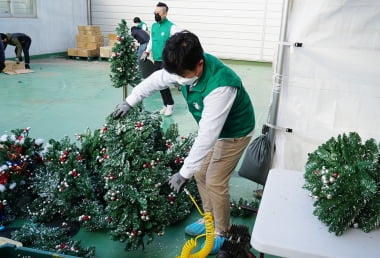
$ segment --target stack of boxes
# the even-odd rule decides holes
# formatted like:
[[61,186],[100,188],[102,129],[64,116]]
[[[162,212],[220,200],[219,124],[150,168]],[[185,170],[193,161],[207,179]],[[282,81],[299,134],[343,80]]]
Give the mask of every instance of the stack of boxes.
[[78,28],[79,33],[76,37],[77,48],[68,48],[68,56],[83,57],[95,57],[99,56],[100,47],[104,46],[104,37],[103,37],[99,26],[85,26],[79,25]]
[[106,46],[100,47],[100,57],[103,58],[110,58],[112,55],[112,49],[114,45],[117,40],[117,35],[115,34],[108,34],[108,40],[109,38],[108,46]]

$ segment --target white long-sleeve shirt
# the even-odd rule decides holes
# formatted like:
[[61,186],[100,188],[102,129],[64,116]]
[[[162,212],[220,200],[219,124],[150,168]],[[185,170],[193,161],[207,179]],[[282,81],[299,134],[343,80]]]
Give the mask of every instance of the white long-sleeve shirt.
[[[237,89],[234,87],[225,86],[223,87],[219,87],[206,96],[204,100],[204,107],[201,120],[199,122],[198,134],[190,151],[188,156],[185,158],[184,163],[180,171],[181,175],[186,178],[190,178],[195,173],[200,170],[202,163],[204,159],[216,143],[235,99]],[[166,70],[162,69],[155,72],[135,87],[126,99],[127,103],[133,107],[140,103],[145,98],[149,96],[158,90],[166,89],[170,85],[177,83],[179,76],[174,74],[170,74]]]

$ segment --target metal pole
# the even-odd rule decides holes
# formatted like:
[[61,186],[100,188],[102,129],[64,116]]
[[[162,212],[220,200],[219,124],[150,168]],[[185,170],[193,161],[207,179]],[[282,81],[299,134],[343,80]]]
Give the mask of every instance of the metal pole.
[[[290,10],[290,0],[284,0],[283,4],[281,26],[280,33],[279,42],[277,50],[277,59],[275,65],[275,72],[273,81],[272,96],[272,101],[270,107],[270,111],[268,121],[268,123],[272,125],[276,125],[277,121],[278,108],[279,104],[281,90],[283,81],[282,80],[283,66],[285,47],[288,47],[283,44],[287,39],[287,32],[288,18]],[[275,132],[273,128],[269,128],[269,135],[271,146],[271,151],[273,156],[274,150],[274,140]]]
[[88,25],[92,25],[92,16],[91,9],[92,3],[91,5],[91,0],[87,0],[87,23]]

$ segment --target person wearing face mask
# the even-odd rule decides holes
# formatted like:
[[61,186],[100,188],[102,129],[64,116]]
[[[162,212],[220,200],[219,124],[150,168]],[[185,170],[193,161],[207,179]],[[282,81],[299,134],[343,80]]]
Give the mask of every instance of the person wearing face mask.
[[[141,56],[141,59],[144,60],[148,57],[150,52],[152,52],[152,58],[154,62],[154,70],[156,71],[162,69],[162,53],[165,43],[169,37],[178,32],[178,28],[170,21],[167,19],[168,7],[165,3],[158,2],[155,9],[154,14],[156,22],[152,24],[151,33],[151,37],[149,42],[145,51]],[[172,115],[174,110],[174,101],[169,87],[165,88],[160,91],[163,102],[164,107],[160,110],[160,114],[167,116]]]
[[[114,115],[116,119],[125,115],[142,100],[155,92],[164,88],[169,84],[180,83],[182,93],[187,103],[189,110],[198,124],[198,134],[179,172],[171,176],[169,180],[170,187],[177,193],[181,191],[192,176],[195,178],[202,202],[204,212],[212,212],[215,224],[215,239],[211,254],[216,254],[225,240],[226,233],[230,227],[230,206],[229,181],[240,158],[250,141],[254,131],[255,123],[254,109],[250,98],[237,74],[215,57],[204,52],[197,36],[189,31],[182,31],[169,38],[163,51],[163,69],[155,72],[135,87],[125,101],[117,106]],[[185,227],[185,233],[194,236],[205,233],[205,220],[201,219]]]

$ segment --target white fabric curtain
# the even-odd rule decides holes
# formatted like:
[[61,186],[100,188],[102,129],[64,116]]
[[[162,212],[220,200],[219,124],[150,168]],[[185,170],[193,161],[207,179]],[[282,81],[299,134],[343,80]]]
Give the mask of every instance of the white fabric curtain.
[[303,42],[302,48],[286,47],[283,71],[282,77],[283,81],[279,106],[277,125],[293,129],[293,134],[277,131],[275,139],[276,149],[272,167],[300,170],[303,171],[309,153],[314,151],[318,146],[330,138],[339,134],[357,131],[364,141],[371,137],[380,142],[380,0],[293,0],[288,25],[288,34],[287,41],[292,44],[296,42]]

